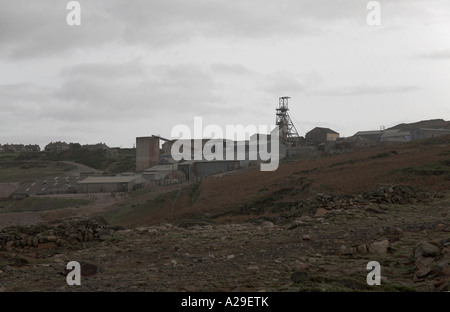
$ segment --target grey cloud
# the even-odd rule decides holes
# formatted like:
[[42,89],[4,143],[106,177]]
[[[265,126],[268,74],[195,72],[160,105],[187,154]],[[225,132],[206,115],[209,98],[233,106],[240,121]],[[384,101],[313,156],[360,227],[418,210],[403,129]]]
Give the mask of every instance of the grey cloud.
[[364,84],[362,85],[348,87],[344,87],[332,90],[316,91],[308,93],[311,95],[328,96],[353,96],[376,95],[380,95],[398,93],[407,93],[416,91],[420,90],[420,87],[412,85],[398,86],[373,86]]
[[94,1],[82,2],[82,26],[67,26],[66,17],[69,12],[66,8],[68,1],[48,0],[33,1],[23,0],[1,0],[0,9],[0,43],[1,47],[0,56],[18,59],[59,55],[82,48],[92,48],[119,39],[117,35],[122,25],[114,23],[114,19],[101,8],[101,2]]
[[215,63],[211,65],[211,70],[215,73],[219,75],[235,75],[239,76],[246,75],[252,75],[252,74],[246,67],[241,64],[229,64],[219,63]]
[[203,114],[211,112],[231,113],[221,103],[220,95],[215,93],[215,83],[208,70],[196,65],[175,65],[146,66],[138,62],[129,67],[122,64],[81,64],[66,68],[61,71],[60,77],[63,81],[61,86],[50,88],[44,87],[34,84],[27,84],[0,86],[0,101],[3,111],[9,111],[16,117],[26,115],[34,118],[38,117],[44,119],[50,118],[56,120],[93,122],[99,120],[122,120],[131,118],[138,119],[161,114]]
[[[337,21],[350,21],[356,26],[364,25],[367,12],[365,1],[343,0],[336,1],[296,0],[265,1],[259,0],[243,0],[239,1],[217,0],[213,1],[193,0],[134,0],[133,2],[114,0],[81,1],[81,26],[68,26],[66,22],[67,10],[65,1],[53,0],[30,1],[26,0],[1,0],[0,19],[0,56],[18,59],[45,56],[61,55],[79,49],[91,49],[105,45],[112,44],[132,46],[137,45],[157,49],[175,45],[188,43],[197,38],[228,40],[240,39],[247,40],[263,38],[267,39],[292,38],[319,32],[327,28],[331,30]],[[417,12],[416,6],[409,5],[402,0],[397,4],[386,3],[388,14],[395,15],[398,11],[406,19],[410,11]],[[433,1],[434,7],[439,7],[442,1]]]
[[433,52],[419,55],[421,56],[420,57],[425,59],[440,60],[450,60],[450,49],[445,50],[437,51]]
[[267,92],[277,94],[281,96],[287,95],[299,92],[304,90],[305,86],[303,82],[297,77],[294,74],[286,72],[279,71],[266,76],[261,86],[263,90]]

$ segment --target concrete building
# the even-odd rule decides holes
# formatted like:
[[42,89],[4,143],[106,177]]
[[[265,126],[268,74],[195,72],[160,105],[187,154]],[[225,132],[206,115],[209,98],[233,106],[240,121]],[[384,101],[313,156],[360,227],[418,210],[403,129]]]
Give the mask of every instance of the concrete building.
[[173,163],[169,164],[163,164],[157,165],[145,170],[142,175],[146,181],[151,182],[150,185],[156,186],[183,183],[187,181],[185,173],[179,170],[178,163]]
[[411,131],[411,140],[417,140],[442,136],[446,135],[450,135],[450,129],[444,129],[424,128],[419,128]]
[[330,141],[336,141],[339,137],[339,133],[335,132],[335,131],[328,128],[318,127],[317,127],[306,133],[305,137],[307,142],[308,142],[308,145],[318,145],[318,144]]
[[403,131],[396,129],[389,129],[384,131],[380,138],[381,143],[382,142],[389,142],[400,143],[409,142],[411,139],[411,135],[410,131]]
[[102,177],[104,176],[89,177],[82,180],[78,182],[79,188],[79,192],[84,193],[98,193],[121,192],[130,192],[136,189],[144,187],[145,181],[141,175],[120,175],[118,176],[110,176]]
[[178,164],[178,169],[184,173],[186,177],[186,181],[190,181],[196,178],[203,178],[207,176],[239,169],[241,166],[240,161],[234,160],[212,161],[207,161],[203,160],[201,161],[193,160],[188,160],[190,161],[185,161]]
[[149,137],[136,137],[136,171],[141,172],[151,167],[155,166],[158,162],[160,154],[160,138],[155,136]]
[[380,142],[380,139],[383,134],[384,131],[380,130],[374,130],[372,131],[358,131],[358,132],[354,134],[355,141],[370,142]]
[[78,185],[77,183],[81,177],[69,175],[62,175],[60,176],[50,177],[34,180],[25,181],[21,182],[18,188],[14,193],[14,198],[23,198],[27,196],[34,195],[44,195],[57,194],[78,193]]

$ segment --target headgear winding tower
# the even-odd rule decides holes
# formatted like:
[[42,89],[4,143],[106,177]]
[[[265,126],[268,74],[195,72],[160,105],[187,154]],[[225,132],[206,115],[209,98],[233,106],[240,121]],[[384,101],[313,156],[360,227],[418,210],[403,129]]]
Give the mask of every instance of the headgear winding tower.
[[299,137],[299,135],[288,113],[289,110],[288,101],[291,97],[286,96],[279,98],[279,106],[276,110],[276,125],[279,127],[280,143],[283,144],[290,142],[294,143]]

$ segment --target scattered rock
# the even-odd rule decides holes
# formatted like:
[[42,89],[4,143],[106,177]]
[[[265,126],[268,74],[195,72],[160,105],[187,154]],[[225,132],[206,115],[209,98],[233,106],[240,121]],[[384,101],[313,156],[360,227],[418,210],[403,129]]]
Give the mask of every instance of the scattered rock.
[[311,236],[307,234],[306,234],[304,235],[303,235],[302,239],[305,240],[311,240]]
[[433,257],[437,256],[440,252],[440,248],[427,242],[421,242],[417,244],[415,249],[414,250],[414,257],[417,258],[421,256],[428,257]]
[[270,221],[266,221],[262,222],[261,226],[264,227],[270,228],[274,227],[274,223]]
[[75,244],[97,240],[101,240],[100,238],[105,235],[110,235],[114,232],[108,224],[99,221],[95,218],[87,218],[79,220],[65,221],[59,224],[49,226],[40,224],[31,225],[26,227],[17,227],[13,226],[5,228],[0,231],[0,249],[9,249],[15,247],[19,247],[24,249],[33,248],[54,248],[53,244],[60,245],[68,243]]
[[329,210],[323,208],[319,208],[316,212],[314,216],[315,217],[322,217],[326,215],[329,211]]
[[386,227],[383,232],[385,235],[389,235],[397,237],[399,237],[403,236],[403,232],[400,228],[396,227]]
[[285,228],[288,230],[292,230],[303,224],[303,222],[299,220],[296,220]]
[[415,264],[416,270],[417,270],[414,276],[414,281],[418,281],[428,276],[432,271],[432,264],[434,263],[434,259],[430,257],[424,257],[420,256],[416,261]]
[[46,240],[49,242],[56,242],[57,238],[56,236],[52,235],[48,236],[47,235]]
[[387,254],[389,245],[389,241],[388,240],[385,240],[381,241],[372,243],[369,247],[369,253],[374,254]]
[[368,253],[368,249],[366,244],[362,244],[358,246],[357,249],[358,253],[362,254],[366,254]]
[[96,274],[100,272],[101,271],[101,267],[97,264],[92,262],[82,261],[78,263],[80,263],[81,271],[81,275],[84,276],[91,276]]
[[291,281],[296,284],[303,284],[303,283],[308,281],[309,279],[308,273],[307,273],[304,271],[295,271],[291,276]]
[[306,271],[310,269],[310,265],[307,263],[299,262],[301,263],[296,264],[295,267],[294,271]]

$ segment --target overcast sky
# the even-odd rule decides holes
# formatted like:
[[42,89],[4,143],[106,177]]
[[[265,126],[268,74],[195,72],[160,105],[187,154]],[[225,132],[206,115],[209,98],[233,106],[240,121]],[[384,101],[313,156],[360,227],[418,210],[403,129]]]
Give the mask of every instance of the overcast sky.
[[273,125],[279,96],[290,96],[290,115],[301,137],[316,126],[329,127],[347,137],[360,130],[373,130],[398,124],[436,118],[450,120],[450,0],[381,0],[381,26],[370,26],[367,22],[367,1],[363,0],[235,0],[81,0],[81,26],[69,26],[66,21],[68,0],[0,0],[0,144],[15,143],[47,145],[50,141],[78,142],[82,144],[105,143],[111,147],[132,147],[136,137],[156,134],[170,138],[172,128],[179,123],[192,127],[195,115],[203,117],[203,124],[234,125]]

